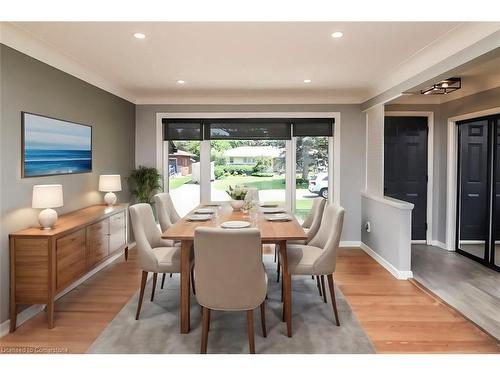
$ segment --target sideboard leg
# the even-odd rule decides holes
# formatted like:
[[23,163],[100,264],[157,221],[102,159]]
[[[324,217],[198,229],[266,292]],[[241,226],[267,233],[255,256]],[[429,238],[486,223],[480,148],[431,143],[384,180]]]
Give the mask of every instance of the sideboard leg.
[[125,260],[128,261],[128,251],[129,251],[128,247],[129,246],[125,247],[124,252]]
[[48,321],[48,328],[51,329],[54,327],[54,302],[53,300],[49,300],[47,307]]
[[10,313],[10,327],[9,331],[12,332],[14,332],[16,328],[17,322],[17,305],[14,301],[14,303],[11,302]]

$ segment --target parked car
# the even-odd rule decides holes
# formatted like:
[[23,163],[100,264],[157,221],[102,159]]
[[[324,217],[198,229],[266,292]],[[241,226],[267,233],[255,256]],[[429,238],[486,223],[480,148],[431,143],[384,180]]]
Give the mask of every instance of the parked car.
[[318,175],[312,178],[309,182],[308,190],[312,193],[318,194],[319,195],[326,199],[328,198],[328,175],[325,173],[319,173]]

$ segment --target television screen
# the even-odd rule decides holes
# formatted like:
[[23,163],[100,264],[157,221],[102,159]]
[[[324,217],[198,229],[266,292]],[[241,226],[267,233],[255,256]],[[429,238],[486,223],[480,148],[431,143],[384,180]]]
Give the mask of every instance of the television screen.
[[87,173],[92,171],[92,126],[56,119],[34,114],[23,112],[22,117],[23,147],[22,177],[30,177],[66,174]]

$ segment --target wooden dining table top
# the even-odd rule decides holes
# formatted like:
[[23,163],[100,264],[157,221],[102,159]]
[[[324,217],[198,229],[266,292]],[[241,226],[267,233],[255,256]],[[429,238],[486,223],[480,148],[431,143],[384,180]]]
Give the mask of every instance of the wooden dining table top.
[[[291,221],[267,221],[261,207],[255,207],[252,212],[234,211],[228,202],[220,202],[218,206],[214,206],[215,203],[207,204],[201,204],[180,220],[162,233],[162,238],[176,240],[193,240],[196,227],[220,227],[220,224],[227,221],[246,221],[251,223],[251,227],[255,227],[260,230],[262,242],[270,242],[290,240],[303,240],[307,239],[307,235],[293,214],[288,213],[292,219]],[[191,221],[186,218],[200,208],[212,208],[217,211],[209,221]]]

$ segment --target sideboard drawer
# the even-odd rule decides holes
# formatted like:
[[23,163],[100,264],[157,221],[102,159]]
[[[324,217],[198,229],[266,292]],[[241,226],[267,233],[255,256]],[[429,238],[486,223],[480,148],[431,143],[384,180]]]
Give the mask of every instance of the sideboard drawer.
[[126,229],[125,212],[121,212],[109,217],[110,222],[109,241],[109,252],[111,253],[119,249],[123,248],[126,244]]
[[56,242],[56,289],[59,291],[83,274],[86,270],[86,236],[85,228],[59,238]]
[[91,225],[87,229],[88,248],[87,259],[87,267],[90,267],[107,257],[109,253],[108,235],[109,231],[109,221],[110,220],[106,219]]

